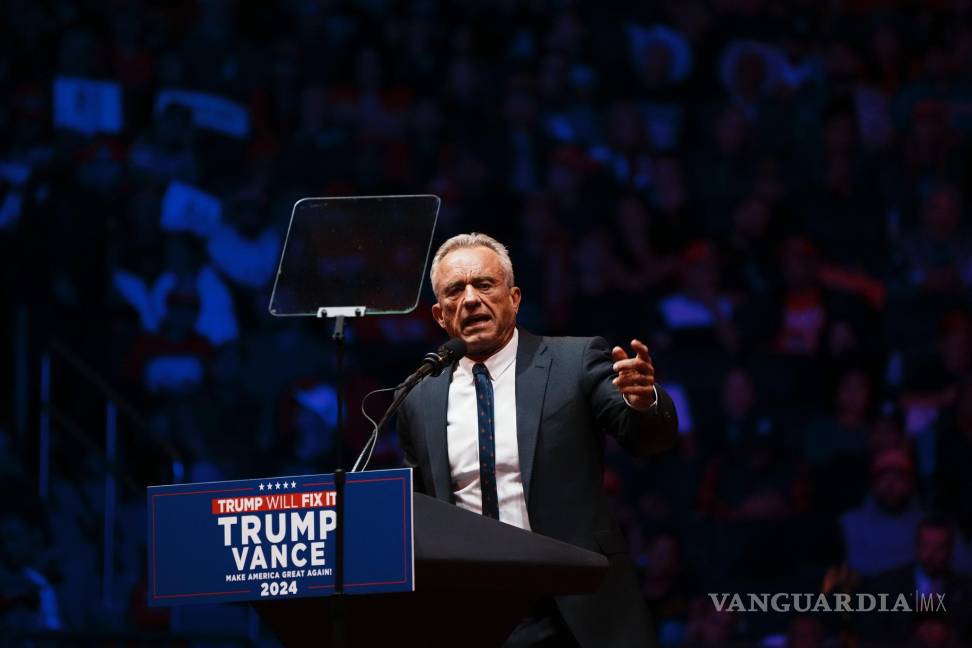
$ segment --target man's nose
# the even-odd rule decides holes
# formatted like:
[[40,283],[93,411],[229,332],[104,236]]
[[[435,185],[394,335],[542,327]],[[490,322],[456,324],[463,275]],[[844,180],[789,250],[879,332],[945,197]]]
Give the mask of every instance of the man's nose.
[[478,305],[480,298],[478,293],[471,284],[467,284],[465,288],[463,299],[463,306],[469,307]]

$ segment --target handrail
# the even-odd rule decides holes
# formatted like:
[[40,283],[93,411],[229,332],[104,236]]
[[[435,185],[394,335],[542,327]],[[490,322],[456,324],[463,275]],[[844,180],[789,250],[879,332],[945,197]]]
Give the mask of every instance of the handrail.
[[145,428],[147,425],[144,418],[138,410],[131,404],[94,369],[84,360],[58,339],[52,337],[49,341],[50,348],[55,351],[77,371],[81,374],[84,379],[101,391],[106,398],[115,402],[123,412],[141,428]]
[[[144,417],[122,394],[108,383],[99,373],[77,354],[57,338],[51,337],[48,346],[77,371],[81,377],[100,391],[106,399],[115,403],[120,411],[126,415],[142,432],[148,427]],[[174,446],[165,440],[150,439],[161,448],[171,460],[180,461],[181,456]]]
[[[40,357],[40,396],[38,493],[45,501],[49,494],[51,431],[52,421],[79,440],[100,458],[105,481],[104,530],[102,541],[102,598],[106,608],[112,608],[114,600],[113,570],[115,549],[115,529],[117,504],[116,483],[119,479],[127,490],[137,493],[141,490],[130,474],[121,469],[117,461],[118,435],[118,413],[123,412],[143,434],[148,428],[145,417],[115,389],[93,368],[65,344],[52,336]],[[77,422],[51,403],[52,354],[64,360],[82,379],[99,391],[105,402],[105,441],[103,450]],[[163,440],[151,440],[165,452],[175,468],[182,463],[179,454],[171,444]]]
[[[102,449],[98,445],[84,430],[78,423],[58,409],[49,404],[43,408],[50,415],[52,420],[78,440],[82,442],[88,449],[94,451],[101,458]],[[130,474],[119,467],[117,461],[109,463],[102,458],[101,460],[103,469],[114,474],[117,478],[121,479],[126,488],[133,493],[140,493],[141,491],[134,479]]]

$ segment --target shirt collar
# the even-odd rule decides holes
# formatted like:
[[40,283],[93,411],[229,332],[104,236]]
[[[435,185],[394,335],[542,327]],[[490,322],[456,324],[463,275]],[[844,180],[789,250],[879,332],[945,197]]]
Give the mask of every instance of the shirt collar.
[[[518,343],[518,329],[515,328],[512,338],[498,351],[484,361],[486,367],[492,380],[495,381],[499,379],[502,374],[506,372],[513,363],[516,358]],[[476,362],[467,357],[462,357],[458,364],[458,371],[472,376],[472,370]]]

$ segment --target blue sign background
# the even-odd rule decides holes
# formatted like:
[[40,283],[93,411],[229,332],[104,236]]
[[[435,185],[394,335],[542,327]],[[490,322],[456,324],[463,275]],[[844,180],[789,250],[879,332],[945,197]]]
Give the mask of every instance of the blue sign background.
[[[212,508],[214,499],[266,495],[268,484],[273,495],[334,490],[333,474],[311,475],[148,487],[149,554],[148,559],[148,604],[153,606],[277,599],[329,595],[334,592],[334,530],[323,543],[326,574],[310,576],[310,546],[301,555],[308,563],[301,568],[291,565],[288,549],[288,567],[270,567],[271,545],[262,532],[260,545],[240,545],[240,521],[232,529],[233,547],[251,547],[242,571],[237,569],[231,547],[224,546],[224,530]],[[345,594],[413,591],[412,473],[409,468],[347,474],[345,501]],[[249,569],[254,546],[263,548],[268,566]],[[275,516],[284,512],[289,519],[290,509],[226,514],[238,516],[257,515],[263,523],[265,514]],[[249,580],[250,573],[276,572],[276,578]],[[230,574],[244,574],[245,581],[226,581]],[[293,544],[289,530],[278,546]],[[320,508],[296,509],[301,515],[312,510],[317,517]],[[286,573],[304,570],[303,577]]]

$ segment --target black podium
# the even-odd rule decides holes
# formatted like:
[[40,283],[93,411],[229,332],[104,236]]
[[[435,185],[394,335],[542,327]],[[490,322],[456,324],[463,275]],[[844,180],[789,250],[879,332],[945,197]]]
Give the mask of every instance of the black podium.
[[[413,503],[415,550],[415,592],[342,597],[347,647],[390,646],[455,646],[493,648],[500,645],[540,596],[586,593],[596,590],[607,571],[608,561],[603,555],[514,527],[417,493]],[[335,597],[323,597],[261,602],[253,604],[260,616],[284,646],[328,646],[332,636],[330,613]]]

